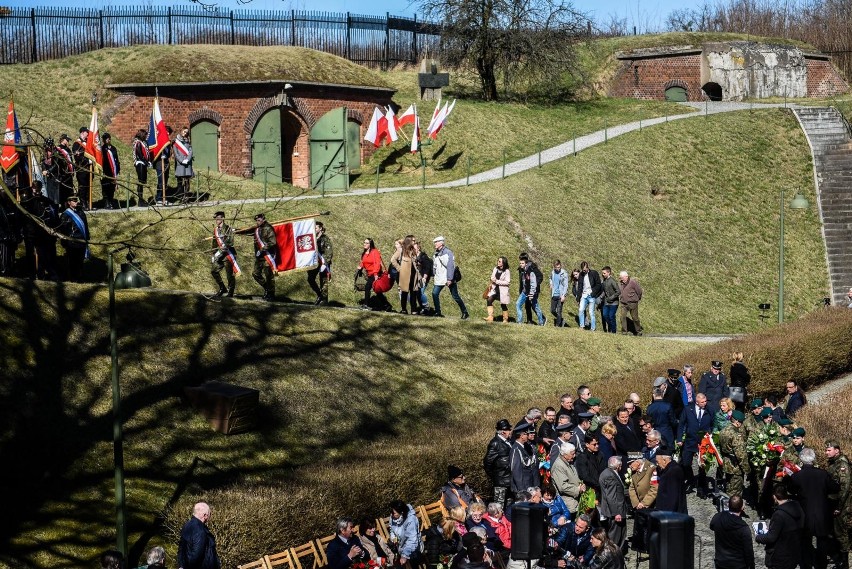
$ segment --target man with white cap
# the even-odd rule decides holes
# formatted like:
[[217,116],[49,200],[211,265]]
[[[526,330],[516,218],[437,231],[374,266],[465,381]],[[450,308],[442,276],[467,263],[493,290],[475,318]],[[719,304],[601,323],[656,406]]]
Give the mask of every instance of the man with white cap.
[[432,294],[435,312],[435,317],[443,317],[440,306],[439,296],[444,287],[449,288],[451,295],[458,305],[461,312],[461,319],[465,320],[469,318],[465,305],[458,292],[458,286],[456,281],[459,280],[460,274],[457,270],[453,252],[445,245],[443,236],[438,236],[433,241],[435,250],[433,267],[434,285]]

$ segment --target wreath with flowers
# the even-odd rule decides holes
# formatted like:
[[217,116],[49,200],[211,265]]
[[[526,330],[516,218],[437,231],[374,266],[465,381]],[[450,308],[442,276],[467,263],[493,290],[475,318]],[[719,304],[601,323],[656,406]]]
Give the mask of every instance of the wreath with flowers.
[[539,464],[539,468],[542,486],[550,483],[551,477],[551,464],[549,460],[549,454],[542,442],[537,445],[537,457]]
[[705,472],[709,472],[710,468],[713,466],[721,467],[724,463],[718,448],[718,434],[712,434],[706,431],[701,439],[698,448],[699,465],[704,468]]
[[387,564],[385,558],[381,558],[379,562],[373,559],[357,561],[352,564],[352,569],[381,569],[385,568]]
[[781,435],[777,425],[771,422],[767,427],[752,433],[749,437],[746,444],[746,448],[750,463],[754,468],[761,469],[771,462],[777,461],[784,450],[784,446],[781,441]]

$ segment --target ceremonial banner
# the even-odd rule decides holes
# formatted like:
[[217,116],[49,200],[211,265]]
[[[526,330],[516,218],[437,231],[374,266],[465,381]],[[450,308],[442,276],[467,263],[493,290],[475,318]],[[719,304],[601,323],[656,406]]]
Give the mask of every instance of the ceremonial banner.
[[97,109],[93,106],[91,122],[89,128],[89,134],[87,139],[84,153],[86,157],[91,160],[98,170],[102,170],[103,164],[103,159],[99,131]]
[[169,136],[159,108],[158,97],[155,97],[151,117],[149,123],[147,144],[150,152],[152,161],[156,161],[162,152],[170,143]]
[[311,218],[281,224],[273,226],[278,246],[278,259],[277,270],[281,272],[304,268],[310,268],[318,265],[319,256],[316,244],[315,220]]
[[420,143],[420,125],[419,118],[416,107],[414,107],[413,115],[415,116],[413,121],[414,127],[412,135],[410,150],[411,153],[415,153],[418,152]]
[[0,164],[6,173],[10,172],[19,162],[20,158],[17,145],[21,143],[21,137],[18,122],[14,108],[14,103],[10,99],[7,115],[6,127],[4,137],[4,143],[0,157]]

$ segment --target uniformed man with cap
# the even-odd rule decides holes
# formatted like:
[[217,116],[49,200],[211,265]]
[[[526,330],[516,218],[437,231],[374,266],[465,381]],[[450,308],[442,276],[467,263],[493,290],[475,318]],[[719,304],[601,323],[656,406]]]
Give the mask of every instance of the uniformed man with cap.
[[68,196],[75,194],[74,180],[75,166],[72,149],[70,146],[70,137],[67,133],[62,133],[59,138],[59,144],[56,148],[56,157],[59,168],[58,175],[60,198],[59,205],[64,209]]
[[749,404],[750,411],[743,422],[743,427],[745,430],[746,439],[762,425],[762,421],[760,419],[760,414],[763,408],[763,400],[759,398],[754,398]]
[[750,467],[746,451],[746,441],[743,426],[745,416],[740,410],[734,410],[731,416],[731,422],[719,433],[719,450],[723,461],[722,470],[725,476],[725,484],[726,492],[730,495],[742,495],[744,488],[744,476],[749,473]]
[[654,387],[665,386],[665,390],[663,396],[663,401],[667,402],[671,405],[674,416],[678,419],[682,412],[684,405],[679,378],[680,376],[680,370],[673,368],[667,369],[667,378],[660,377],[655,380]]
[[573,435],[570,440],[577,452],[583,452],[585,444],[585,439],[586,433],[590,431],[591,422],[594,417],[594,414],[588,411],[577,414],[578,425],[574,428]]
[[255,216],[256,227],[253,234],[255,249],[255,256],[254,269],[252,275],[255,280],[264,290],[263,300],[274,301],[275,290],[274,277],[277,273],[277,259],[278,247],[274,229],[267,221],[264,213],[260,213]]
[[60,216],[60,224],[57,231],[74,240],[62,239],[62,245],[65,250],[65,256],[68,268],[68,279],[74,282],[82,282],[83,265],[88,253],[89,230],[86,215],[80,203],[80,197],[73,195],[67,198],[66,207]]
[[101,178],[102,196],[105,209],[117,209],[118,203],[114,198],[117,185],[117,180],[120,174],[120,164],[118,152],[116,148],[111,142],[111,133],[105,132],[101,138],[102,144],[103,170]]
[[[213,246],[215,251],[212,257],[211,275],[218,288],[217,292],[212,296],[217,297],[225,295],[233,298],[236,282],[235,277],[242,273],[237,263],[236,252],[234,246],[234,237],[235,233],[232,227],[225,223],[225,215],[223,211],[217,211],[214,216]],[[225,270],[227,282],[227,290],[221,276],[221,270]]]
[[588,432],[593,433],[597,432],[601,424],[600,408],[601,400],[595,397],[592,397],[588,399],[589,411],[592,415]]
[[561,422],[555,428],[557,438],[551,447],[548,459],[551,465],[560,457],[560,447],[569,443],[573,435],[574,425],[569,421]]
[[729,389],[726,376],[721,370],[722,366],[722,362],[714,359],[711,363],[711,369],[703,374],[700,379],[697,389],[697,393],[704,393],[707,397],[708,405],[713,409],[719,409],[719,403],[723,397],[729,397]]
[[92,161],[87,157],[85,153],[88,136],[90,135],[88,128],[84,126],[79,128],[79,136],[72,146],[72,152],[74,163],[77,182],[77,192],[84,204],[88,204],[91,198],[91,187]]
[[510,462],[512,451],[511,435],[513,429],[508,419],[500,419],[495,426],[496,432],[494,437],[490,440],[483,461],[483,467],[494,488],[494,501],[506,507],[513,502],[513,498],[508,491],[511,486],[511,473]]
[[510,461],[511,477],[511,491],[515,493],[523,491],[531,487],[538,487],[540,483],[540,476],[537,458],[535,452],[528,443],[535,435],[535,427],[533,423],[522,422],[513,429],[514,441],[512,445]]
[[837,494],[828,496],[833,500],[834,505],[833,530],[838,546],[838,553],[833,557],[834,568],[839,569],[849,569],[850,531],[852,524],[852,468],[849,460],[841,451],[839,442],[835,440],[828,440],[825,444],[826,448],[825,453],[828,459],[827,471],[835,482],[839,483],[840,489]]

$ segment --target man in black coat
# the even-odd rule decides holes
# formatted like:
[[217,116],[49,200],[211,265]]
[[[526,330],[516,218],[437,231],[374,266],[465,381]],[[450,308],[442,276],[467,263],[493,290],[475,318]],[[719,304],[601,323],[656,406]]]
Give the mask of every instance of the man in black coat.
[[601,496],[599,479],[601,474],[606,468],[606,462],[603,457],[599,452],[599,443],[597,437],[590,433],[585,435],[585,452],[578,453],[575,460],[575,465],[578,475],[587,488],[594,488],[596,495],[599,500]]
[[512,432],[512,426],[507,419],[500,419],[496,425],[496,433],[489,443],[483,462],[483,467],[494,488],[494,501],[500,503],[506,509],[513,499],[509,489],[511,485],[511,472],[510,463],[512,448],[511,436]]
[[[790,477],[788,489],[801,505],[805,515],[805,530],[803,534],[802,569],[826,569],[827,559],[832,550],[833,516],[834,507],[827,495],[839,492],[840,486],[827,471],[813,466],[816,458],[814,449],[806,448],[799,453],[799,459],[802,463],[801,469]],[[816,548],[814,551],[812,537],[816,537]]]
[[210,515],[210,506],[202,501],[194,505],[192,518],[182,527],[178,551],[178,567],[185,569],[221,569],[221,562],[216,551],[215,538],[207,526]]
[[[697,453],[702,433],[712,432],[715,410],[709,404],[708,398],[702,393],[697,393],[695,400],[695,404],[684,408],[679,421],[678,429],[675,439],[678,445],[682,446],[681,460],[680,464],[684,470],[685,478],[688,486],[687,492],[696,487],[696,482],[692,467],[693,459]],[[703,467],[699,464],[697,485],[699,498],[704,498],[706,489],[706,474]]]
[[353,534],[353,521],[348,518],[341,518],[337,521],[335,538],[328,544],[326,552],[326,557],[328,561],[327,569],[348,569],[352,564],[354,560],[366,558],[365,552],[358,537]]
[[614,424],[616,428],[616,433],[614,439],[616,448],[624,461],[626,462],[627,453],[641,451],[643,445],[641,435],[633,430],[633,426],[630,421],[629,412],[626,408],[622,407],[617,410],[616,416],[617,420]]
[[715,553],[714,560],[716,569],[755,569],[755,561],[751,529],[747,523],[741,519],[744,502],[740,495],[731,495],[729,503],[729,510],[716,513],[710,523],[710,529],[714,532],[715,540]]
[[703,373],[700,379],[697,388],[697,392],[705,394],[707,398],[709,406],[715,409],[719,409],[719,405],[721,398],[729,396],[729,389],[726,376],[721,370],[722,366],[722,362],[717,360],[711,361],[711,370]]
[[683,471],[680,466],[672,460],[670,449],[663,448],[658,450],[656,454],[658,488],[655,506],[657,510],[675,512],[687,514],[687,505]]
[[800,505],[795,501],[789,499],[785,486],[780,484],[774,488],[773,497],[776,508],[770,520],[768,532],[756,535],[755,539],[756,543],[764,544],[766,549],[765,564],[768,569],[794,569],[799,564],[801,553],[805,514]]

